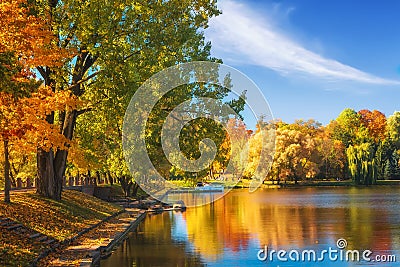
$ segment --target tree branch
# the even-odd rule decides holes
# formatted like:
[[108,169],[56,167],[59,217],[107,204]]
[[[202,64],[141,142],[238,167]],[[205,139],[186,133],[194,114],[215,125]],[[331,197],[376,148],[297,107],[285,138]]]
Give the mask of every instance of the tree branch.
[[99,71],[97,71],[86,77],[87,78],[82,79],[74,84],[73,84],[67,88],[67,90],[71,90],[75,88],[81,84],[93,78],[98,75],[101,71],[100,69]]
[[42,66],[38,66],[37,69],[42,77],[45,79],[46,79],[47,74],[45,68]]
[[93,108],[87,108],[77,111],[77,116],[81,115],[87,112],[89,112],[93,110]]
[[129,55],[124,57],[123,61],[125,61],[131,57],[135,55],[136,55],[140,54],[141,50],[138,50],[134,52]]
[[77,29],[77,28],[76,24],[73,24],[72,27],[70,27],[68,34],[65,40],[63,45],[61,46],[64,48],[68,47],[67,46],[70,42],[71,41],[76,29]]
[[86,57],[84,62],[82,70],[82,74],[85,74],[88,69],[92,66],[97,59],[99,55],[93,56],[89,53]]

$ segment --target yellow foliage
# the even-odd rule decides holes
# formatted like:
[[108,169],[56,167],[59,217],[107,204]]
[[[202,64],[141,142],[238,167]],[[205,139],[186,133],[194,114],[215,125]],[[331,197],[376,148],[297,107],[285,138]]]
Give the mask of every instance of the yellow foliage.
[[0,53],[9,52],[13,52],[18,56],[21,63],[28,69],[37,65],[48,66],[54,66],[62,64],[62,59],[72,56],[71,50],[62,49],[58,48],[54,43],[55,38],[51,31],[50,27],[45,20],[30,14],[26,0],[2,0],[0,3],[0,32]]

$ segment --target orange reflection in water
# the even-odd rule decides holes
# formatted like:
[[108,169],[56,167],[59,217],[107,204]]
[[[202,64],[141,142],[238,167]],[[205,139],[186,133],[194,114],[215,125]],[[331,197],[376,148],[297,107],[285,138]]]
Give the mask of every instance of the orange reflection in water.
[[247,248],[250,241],[254,240],[262,246],[266,244],[273,248],[300,248],[310,247],[322,244],[333,246],[338,238],[346,238],[350,249],[371,249],[375,251],[391,250],[392,244],[392,234],[388,220],[387,209],[379,209],[379,203],[374,203],[374,195],[368,200],[368,192],[364,192],[366,198],[360,196],[359,189],[338,189],[330,190],[302,189],[300,190],[269,190],[261,191],[251,194],[244,190],[236,190],[210,205],[189,209],[184,213],[189,241],[193,244],[197,252],[209,260],[215,260],[221,258],[224,250],[229,250],[234,253]]

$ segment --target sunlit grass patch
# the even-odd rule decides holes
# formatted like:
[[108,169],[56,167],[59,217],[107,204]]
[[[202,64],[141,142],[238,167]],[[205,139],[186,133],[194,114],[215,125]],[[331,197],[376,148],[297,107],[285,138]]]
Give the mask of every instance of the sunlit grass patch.
[[[49,200],[34,193],[12,193],[11,198],[12,203],[8,204],[0,202],[0,215],[8,218],[21,224],[26,227],[60,241],[73,237],[79,232],[121,210],[121,207],[108,203],[89,195],[80,192],[69,190],[65,190],[62,195],[62,201]],[[8,261],[13,266],[19,266],[14,262],[24,262],[29,261],[35,258],[43,248],[42,244],[36,243],[26,235],[18,233],[18,230],[9,231],[4,227],[0,227],[0,259],[2,259],[1,265],[7,265]]]

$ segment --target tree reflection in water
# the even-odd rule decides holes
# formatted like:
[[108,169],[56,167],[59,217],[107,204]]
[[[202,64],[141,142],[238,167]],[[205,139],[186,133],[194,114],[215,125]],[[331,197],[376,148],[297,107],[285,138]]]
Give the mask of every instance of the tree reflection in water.
[[[260,190],[251,194],[244,190],[235,190],[213,204],[190,209],[182,213],[170,212],[157,215],[148,216],[139,228],[110,258],[102,262],[101,266],[218,266],[265,266],[266,262],[258,262],[256,255],[258,249],[265,245],[273,249],[310,249],[321,250],[329,246],[336,248],[336,239],[345,238],[348,243],[347,249],[369,249],[377,253],[390,254],[400,251],[399,229],[400,213],[398,206],[400,202],[400,188],[378,187],[380,188],[311,188],[276,190]],[[341,265],[348,266],[348,262]]]

